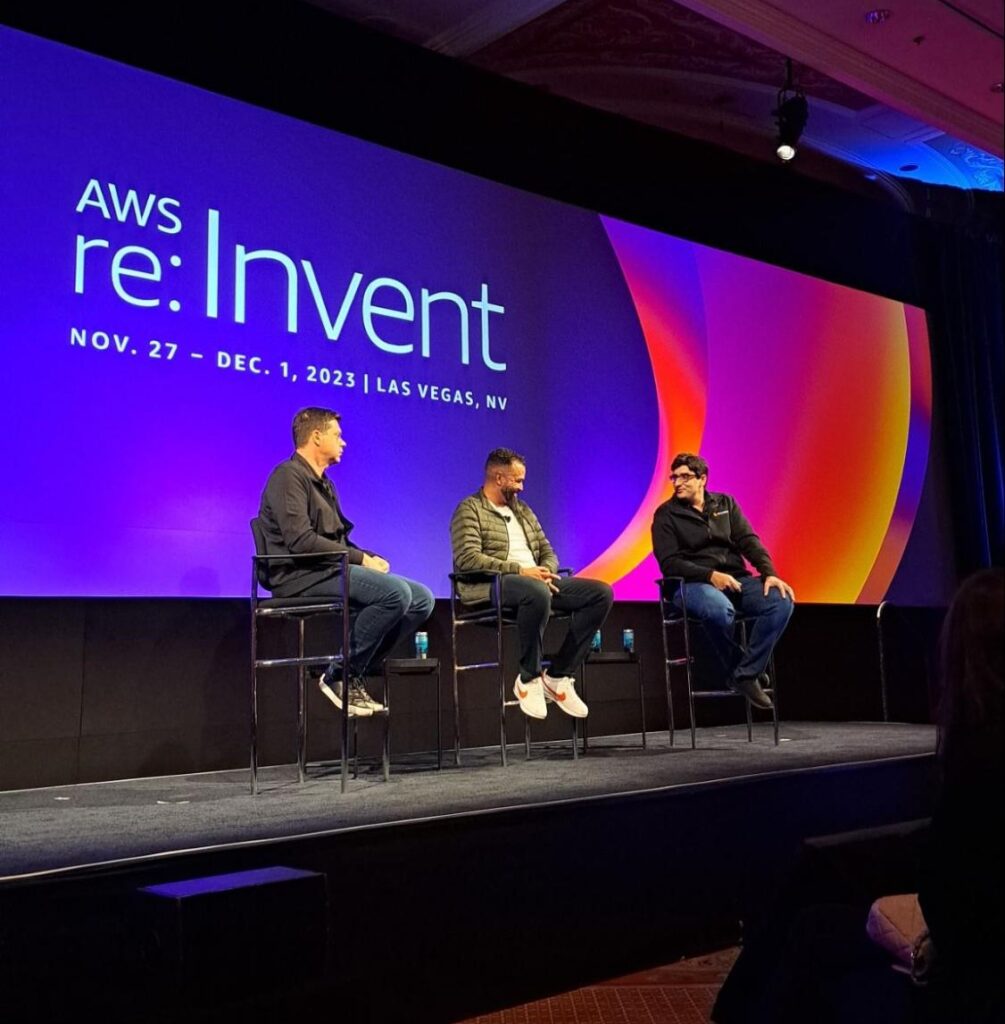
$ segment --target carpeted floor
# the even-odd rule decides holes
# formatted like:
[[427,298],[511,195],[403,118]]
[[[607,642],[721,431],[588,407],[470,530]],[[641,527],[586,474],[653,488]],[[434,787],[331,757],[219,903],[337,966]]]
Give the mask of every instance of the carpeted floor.
[[735,947],[703,956],[682,961],[493,1013],[472,1018],[462,1024],[706,1024],[715,998],[739,951]]
[[314,767],[305,785],[297,784],[293,767],[269,768],[262,773],[263,793],[250,797],[246,770],[0,793],[0,878],[228,844],[257,843],[279,838],[567,800],[582,800],[894,758],[931,756],[935,730],[929,726],[874,723],[783,723],[781,745],[773,746],[770,727],[759,725],[750,744],[743,726],[699,730],[698,750],[692,750],[683,731],[672,749],[665,733],[651,734],[649,749],[642,750],[635,735],[592,740],[588,755],[572,761],[569,742],[536,745],[530,762],[523,759],[522,748],[512,748],[509,768],[500,767],[496,748],[465,751],[465,767],[436,770],[429,757],[413,756],[393,764],[390,783],[384,783],[378,770],[363,772],[344,795],[339,792],[337,765]]

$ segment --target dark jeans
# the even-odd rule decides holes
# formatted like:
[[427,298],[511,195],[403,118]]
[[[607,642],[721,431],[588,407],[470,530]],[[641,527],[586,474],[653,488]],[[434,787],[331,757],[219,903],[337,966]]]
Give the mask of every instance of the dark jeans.
[[[349,676],[363,678],[372,664],[378,664],[400,640],[412,633],[430,617],[434,607],[434,596],[424,584],[390,573],[384,573],[358,565],[349,565],[350,636]],[[339,596],[343,587],[340,574],[311,586],[299,596]]]
[[607,583],[586,578],[564,577],[553,582],[560,592],[553,594],[544,582],[515,574],[505,574],[501,580],[503,609],[516,612],[520,652],[520,668],[522,677],[528,680],[540,676],[544,632],[551,612],[572,613],[567,635],[550,668],[551,676],[572,676],[586,657],[593,633],[603,624],[613,604],[613,591]]
[[[766,598],[763,593],[763,578],[749,576],[740,578],[741,592],[720,591],[708,583],[685,583],[684,596],[689,618],[700,621],[724,681],[734,677],[748,678],[755,677],[765,670],[774,647],[787,625],[793,610],[793,602],[773,587]],[[736,640],[734,625],[737,610],[748,618],[746,652]],[[672,603],[680,610],[680,594],[675,592]]]

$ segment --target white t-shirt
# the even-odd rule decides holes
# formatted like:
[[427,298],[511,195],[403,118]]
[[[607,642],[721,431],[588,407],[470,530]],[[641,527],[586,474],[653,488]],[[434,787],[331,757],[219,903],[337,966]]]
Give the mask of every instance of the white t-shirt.
[[516,562],[522,567],[533,567],[537,564],[529,547],[525,533],[519,520],[508,506],[496,506],[495,511],[506,520],[506,524],[509,537],[509,560]]

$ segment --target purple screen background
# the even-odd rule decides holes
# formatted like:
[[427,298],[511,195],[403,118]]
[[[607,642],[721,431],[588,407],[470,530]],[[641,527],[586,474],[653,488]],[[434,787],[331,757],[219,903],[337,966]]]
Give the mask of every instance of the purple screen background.
[[[340,410],[349,448],[333,474],[357,542],[388,556],[394,570],[424,580],[443,596],[450,566],[448,522],[457,501],[478,487],[487,450],[505,444],[528,455],[527,499],[541,516],[564,563],[586,564],[643,496],[656,445],[656,406],[651,371],[632,305],[599,217],[19,33],[0,29],[0,44],[8,87],[0,112],[0,133],[7,151],[2,202],[6,237],[0,256],[6,295],[0,314],[0,347],[7,384],[0,420],[8,468],[0,487],[0,593],[27,595],[214,596],[246,593],[252,517],[268,472],[292,451],[288,424],[298,407],[320,404]],[[327,339],[303,272],[299,269],[298,330],[287,332],[286,271],[271,260],[248,264],[245,324],[233,318],[234,245],[310,261],[333,320],[354,272],[363,277],[338,342]],[[420,289],[479,300],[482,284],[505,313],[490,315],[490,358],[507,370],[490,370],[480,358],[480,311],[469,306],[470,365],[460,363],[459,313],[451,302],[431,305],[430,358],[418,352]],[[364,288],[378,276],[400,280],[415,300],[415,322],[375,318],[378,333],[394,344],[416,343],[410,355],[384,352],[367,338],[360,313]],[[160,304],[141,308],[115,294],[110,273],[112,253],[127,244],[151,250],[162,264],[162,280],[124,279],[127,294]],[[154,209],[145,227],[117,220],[107,184],[170,200],[181,230]],[[219,316],[206,316],[207,212],[220,211]],[[420,383],[470,393],[478,408],[417,397]],[[216,367],[217,352],[258,357],[269,376]],[[355,374],[354,389],[306,381],[308,365]],[[77,235],[110,243],[85,250],[82,292],[74,288]],[[125,352],[91,347],[95,330],[130,338]],[[80,202],[91,179],[99,183],[111,216]],[[376,392],[377,379],[411,382],[411,397]],[[590,531],[573,528],[575,508],[590,510]],[[604,465],[603,492],[582,466]],[[392,306],[405,301],[387,288],[374,299]],[[506,410],[485,408],[488,394],[506,397]],[[87,332],[87,347],[70,344],[73,329]],[[131,257],[125,267],[151,269],[146,259]],[[281,378],[281,360],[299,380]],[[168,361],[166,342],[179,346]]]
[[[7,470],[0,478],[0,595],[215,597],[248,593],[252,518],[268,473],[293,450],[288,426],[296,409],[315,404],[341,411],[348,448],[332,474],[358,543],[387,557],[393,569],[449,594],[449,520],[457,502],[480,486],[486,452],[505,444],[528,458],[526,497],[541,519],[562,563],[618,582],[618,597],[653,599],[655,567],[647,549],[650,512],[665,496],[669,459],[681,446],[705,452],[719,474],[713,485],[735,491],[769,544],[817,601],[855,601],[879,554],[884,531],[908,538],[927,464],[930,391],[924,385],[928,355],[918,319],[899,303],[634,227],[1,27],[1,165],[0,370],[5,376],[0,418]],[[793,501],[828,508],[840,492],[848,425],[839,410],[856,405],[861,459],[867,455],[890,508],[860,511],[842,530],[875,518],[870,544],[829,558],[834,582],[820,588],[819,547],[785,517]],[[767,453],[786,468],[805,460],[782,490],[761,485]],[[783,416],[748,415],[759,394],[777,394],[788,380]],[[785,333],[760,309],[766,294],[786,297]],[[905,455],[891,441],[896,424],[887,415],[914,424]],[[923,553],[937,545],[930,508],[924,515]],[[422,290],[454,296],[433,303],[423,326]],[[377,308],[368,323],[364,296],[375,281]],[[905,316],[915,324],[915,345],[905,346]],[[883,572],[907,581],[894,555]],[[467,359],[462,357],[462,318],[468,329]],[[808,380],[828,401],[806,397]],[[243,316],[237,280],[245,279]]]

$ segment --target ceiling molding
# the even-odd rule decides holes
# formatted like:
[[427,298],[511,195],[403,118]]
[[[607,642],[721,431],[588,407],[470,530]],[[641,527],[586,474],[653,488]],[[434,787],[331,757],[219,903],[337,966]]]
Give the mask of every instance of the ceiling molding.
[[525,24],[563,4],[566,0],[497,0],[497,2],[483,4],[471,15],[423,43],[429,49],[454,57],[466,57]]
[[687,7],[825,73],[854,88],[998,156],[1005,155],[1002,126],[926,85],[892,68],[761,0],[677,0]]

